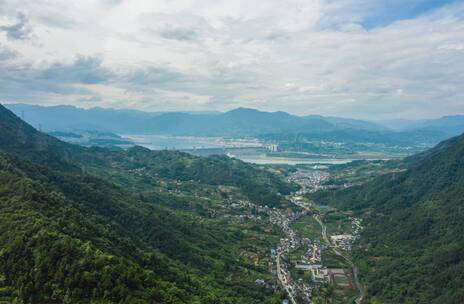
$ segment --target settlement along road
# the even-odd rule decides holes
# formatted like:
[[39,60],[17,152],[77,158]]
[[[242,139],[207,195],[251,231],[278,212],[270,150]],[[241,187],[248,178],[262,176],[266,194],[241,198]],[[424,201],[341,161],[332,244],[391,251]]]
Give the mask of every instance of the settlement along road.
[[361,304],[365,296],[365,293],[359,281],[357,268],[350,258],[349,258],[338,250],[337,248],[330,246],[330,242],[327,236],[326,225],[321,221],[317,215],[314,217],[321,227],[322,229],[322,234],[323,238],[325,241],[336,255],[341,257],[346,260],[351,267],[353,272],[354,280],[356,286],[358,290],[359,294],[355,301],[357,304]]
[[289,297],[292,304],[297,304],[293,296],[292,292],[289,287],[288,282],[284,278],[282,275],[280,264],[280,252],[278,252],[276,259],[277,272],[278,278],[280,282],[285,289]]

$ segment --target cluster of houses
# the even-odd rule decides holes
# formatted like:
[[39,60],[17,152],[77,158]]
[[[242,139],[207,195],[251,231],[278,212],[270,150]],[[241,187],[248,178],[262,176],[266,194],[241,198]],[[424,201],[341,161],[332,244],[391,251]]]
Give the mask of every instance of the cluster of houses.
[[360,237],[360,233],[362,229],[361,220],[357,218],[351,217],[350,218],[351,222],[352,234],[344,234],[334,235],[330,236],[330,239],[332,246],[340,248],[347,251],[351,251],[353,243]]
[[250,202],[246,200],[237,200],[239,201],[229,203],[228,205],[231,210],[238,210],[237,214],[225,214],[224,217],[227,218],[233,218],[237,219],[241,221],[250,220],[258,221],[263,219],[264,216],[268,215],[271,209],[267,206],[261,206]]
[[347,251],[351,251],[351,247],[353,242],[353,235],[349,234],[341,234],[337,235],[334,235],[330,236],[330,238],[331,242],[334,247],[338,247],[342,249]]
[[[322,253],[327,250],[329,245],[323,242],[306,238],[301,239],[291,226],[293,222],[301,217],[312,213],[312,204],[305,199],[302,194],[320,189],[321,185],[329,176],[327,172],[316,170],[299,170],[290,175],[289,180],[296,182],[302,186],[302,190],[289,196],[290,201],[301,208],[301,211],[286,212],[282,210],[254,204],[247,200],[236,200],[228,204],[229,214],[223,215],[226,217],[237,218],[242,221],[247,220],[256,220],[269,219],[270,223],[279,227],[284,234],[278,246],[270,250],[271,258],[270,268],[277,272],[280,284],[289,294],[289,300],[297,294],[307,303],[312,303],[312,295],[314,291],[319,290],[323,283],[330,282],[335,283],[335,279],[347,275],[327,268],[322,262]],[[331,245],[346,250],[350,250],[353,243],[359,236],[362,227],[359,219],[350,216],[352,234],[333,235],[330,237]],[[304,247],[303,252],[293,264],[289,264],[288,257]],[[306,279],[294,276],[294,269],[304,271]],[[268,285],[262,279],[258,278],[254,281],[258,285]],[[287,299],[281,303],[288,303]],[[280,256],[285,254],[286,258]],[[310,275],[308,280],[308,271]]]
[[329,176],[329,173],[324,171],[318,170],[310,170],[299,169],[288,176],[288,181],[298,184],[302,188],[295,193],[299,195],[309,192],[314,192],[318,190],[327,188],[323,184],[324,181],[328,180]]

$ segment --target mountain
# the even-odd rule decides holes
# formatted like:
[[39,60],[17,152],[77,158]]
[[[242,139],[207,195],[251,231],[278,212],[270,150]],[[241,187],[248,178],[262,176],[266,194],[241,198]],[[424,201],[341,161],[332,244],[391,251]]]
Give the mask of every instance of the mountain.
[[69,131],[75,129],[96,130],[109,131],[119,133],[130,132],[134,125],[161,113],[150,113],[133,110],[119,110],[100,108],[84,109],[65,105],[45,107],[43,106],[23,104],[7,104],[6,107],[20,117],[24,117],[25,121],[37,128],[40,126],[43,129],[49,131]]
[[382,125],[373,122],[362,120],[338,117],[326,117],[318,115],[313,115],[305,117],[309,118],[316,118],[318,117],[334,125],[339,129],[357,129],[361,130],[380,131],[386,131],[389,129]]
[[[297,116],[282,112],[266,112],[245,108],[238,108],[224,113],[210,112],[198,112],[194,113],[182,112],[146,112],[130,110],[119,110],[98,108],[84,109],[68,106],[43,107],[24,104],[10,104],[6,106],[17,115],[22,116],[30,123],[52,134],[78,134],[85,130],[86,134],[90,132],[145,135],[158,134],[180,136],[202,136],[243,138],[252,137],[279,144],[279,148],[287,152],[308,152],[313,153],[312,142],[331,142],[342,143],[348,146],[345,150],[355,154],[361,151],[369,151],[375,154],[393,151],[401,154],[419,151],[432,146],[445,139],[464,131],[464,120],[462,116],[444,117],[439,119],[426,121],[402,121],[401,126],[385,123],[390,129],[379,124],[361,120],[314,115],[306,116]],[[127,140],[112,138],[87,136],[83,138],[59,137],[62,139],[88,146],[97,145],[107,146],[121,144],[130,144]]]
[[452,116],[445,116],[441,118],[432,120],[427,120],[421,123],[416,129],[427,130],[437,131],[438,130],[445,133],[450,136],[455,136],[461,134],[464,130],[464,115],[456,115]]
[[193,115],[178,113],[168,113],[152,118],[146,122],[147,129],[151,132],[178,135],[205,136],[217,136],[240,137],[254,136],[269,133],[296,132],[299,130],[310,130],[317,132],[334,128],[333,125],[319,118],[305,118],[294,116],[284,112],[263,112],[253,109],[239,108],[234,110],[213,116],[209,115]]
[[272,243],[278,241],[279,235],[257,224],[248,225],[224,220],[214,215],[232,200],[247,199],[257,203],[266,203],[261,192],[266,189],[269,200],[278,204],[280,195],[293,191],[293,187],[269,172],[248,164],[222,157],[202,158],[171,151],[151,151],[137,146],[129,150],[98,148],[87,148],[64,143],[29,126],[4,107],[0,108],[0,301],[31,303],[279,303],[280,299],[271,288],[254,284],[256,278],[273,279],[267,268],[268,260],[249,258],[265,256]]
[[356,262],[359,266],[363,283],[368,286],[369,303],[464,303],[464,215],[464,134],[441,143],[432,149],[405,159],[408,169],[404,172],[384,175],[364,185],[333,192],[319,192],[312,197],[319,203],[332,205],[351,210],[364,217],[365,228],[358,249],[354,254]]
[[253,109],[239,108],[223,113],[189,113],[183,112],[153,113],[137,111],[105,109],[101,108],[83,109],[70,106],[43,107],[24,104],[9,104],[5,106],[19,116],[24,115],[24,119],[31,124],[49,131],[71,131],[75,129],[93,129],[118,133],[155,134],[187,135],[202,136],[236,136],[243,137],[271,133],[283,133],[306,132],[317,133],[349,128],[367,130],[378,130],[382,128],[372,123],[356,120],[330,117],[314,116],[299,117],[283,112],[264,112]]
[[412,130],[417,128],[425,121],[423,120],[419,120],[397,119],[390,119],[392,120],[388,120],[376,121],[376,123],[390,130],[399,132],[403,131]]
[[381,121],[377,123],[390,129],[396,131],[427,131],[440,132],[444,134],[449,137],[458,135],[464,132],[464,115],[455,115],[451,116],[445,116],[437,119],[419,120],[406,120],[402,119],[398,120]]
[[22,157],[26,157],[30,160],[37,163],[47,163],[48,166],[56,168],[62,168],[66,167],[68,169],[73,168],[77,169],[76,165],[67,160],[72,159],[77,155],[82,155],[87,154],[85,150],[79,146],[69,145],[54,138],[38,132],[31,126],[22,121],[10,111],[0,105],[0,151],[7,152]]

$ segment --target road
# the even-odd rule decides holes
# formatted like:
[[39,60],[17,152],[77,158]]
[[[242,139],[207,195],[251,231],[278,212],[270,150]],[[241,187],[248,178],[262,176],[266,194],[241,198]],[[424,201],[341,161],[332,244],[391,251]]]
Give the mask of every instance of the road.
[[289,285],[287,284],[286,279],[284,281],[284,276],[283,278],[281,270],[280,265],[280,252],[279,252],[276,257],[277,273],[278,279],[282,285],[285,289],[289,297],[292,304],[297,304],[290,289],[289,290]]
[[354,281],[359,294],[355,301],[356,304],[361,304],[365,296],[365,292],[361,285],[359,281],[358,271],[356,266],[352,261],[352,260],[337,249],[337,248],[330,246],[330,242],[328,238],[327,233],[326,225],[321,221],[317,215],[314,217],[321,227],[322,236],[325,241],[336,255],[341,257],[346,260],[352,269],[353,273]]

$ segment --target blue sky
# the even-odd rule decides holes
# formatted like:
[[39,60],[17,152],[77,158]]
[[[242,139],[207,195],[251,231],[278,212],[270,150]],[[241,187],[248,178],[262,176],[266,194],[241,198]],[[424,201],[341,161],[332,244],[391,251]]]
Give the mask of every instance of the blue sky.
[[377,1],[379,4],[378,9],[372,16],[368,16],[362,21],[362,25],[367,29],[370,29],[378,27],[386,26],[396,21],[408,19],[413,19],[423,14],[425,14],[441,8],[450,4],[457,3],[457,1],[447,0],[392,0],[388,1]]
[[281,110],[296,114],[319,114],[374,119],[411,118],[427,118],[464,112],[464,1],[374,0],[156,0],[152,1],[130,0],[84,0],[77,2],[61,0],[0,0],[0,102],[22,102],[45,105],[68,104],[84,107],[130,108],[153,111],[229,110],[241,106],[273,111]]

